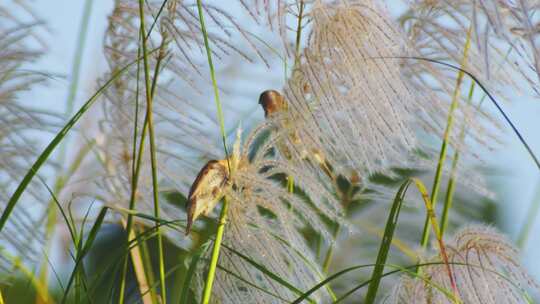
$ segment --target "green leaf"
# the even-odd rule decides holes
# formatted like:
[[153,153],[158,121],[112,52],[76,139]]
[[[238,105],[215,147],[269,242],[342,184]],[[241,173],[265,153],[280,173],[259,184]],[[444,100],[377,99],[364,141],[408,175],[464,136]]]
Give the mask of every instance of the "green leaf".
[[182,288],[180,303],[181,304],[188,304],[188,300],[189,290],[190,284],[195,273],[196,267],[202,255],[206,252],[208,248],[210,243],[208,242],[204,244],[195,252],[196,253],[192,256],[191,260]]
[[365,303],[369,304],[374,303],[381,278],[391,245],[394,233],[396,227],[404,197],[412,180],[408,180],[403,183],[396,195],[385,227],[385,230],[377,257],[376,264],[374,268],[366,297]]
[[[42,166],[71,129],[83,115],[97,100],[108,87],[134,64],[142,58],[137,58],[113,74],[111,78],[102,86],[98,89],[94,95],[90,97],[78,111],[57,134],[43,151],[26,174],[18,186],[9,200],[0,218],[0,230],[1,232],[15,206],[29,184]],[[151,53],[155,52],[157,50],[152,50]]]

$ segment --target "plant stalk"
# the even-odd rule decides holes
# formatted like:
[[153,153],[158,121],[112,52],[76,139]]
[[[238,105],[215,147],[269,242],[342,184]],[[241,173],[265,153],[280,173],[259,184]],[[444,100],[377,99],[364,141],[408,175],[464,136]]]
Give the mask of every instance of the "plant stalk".
[[[439,158],[433,183],[430,199],[435,209],[437,201],[441,182],[443,167],[446,160],[448,145],[450,141],[450,135],[454,122],[454,113],[458,107],[460,91],[461,86],[465,73],[460,70],[456,82],[456,86],[453,95],[448,115],[446,128],[443,135],[443,139],[440,151]],[[430,217],[426,216],[421,239],[421,244],[422,248],[426,249],[429,239],[430,227]],[[464,48],[462,61],[460,66],[464,68],[466,64],[468,56],[468,52],[470,48],[471,40],[472,26],[468,29],[467,38]]]
[[215,239],[210,262],[208,273],[204,288],[202,301],[201,302],[202,304],[206,304],[210,303],[211,296],[213,283],[215,277],[215,273],[219,257],[220,250],[227,218],[228,206],[228,199],[224,198],[221,211],[219,220]]
[[[150,145],[150,149],[152,178],[152,182],[154,209],[154,215],[156,218],[160,218],[159,205],[159,193],[157,177],[157,164],[155,142],[155,136],[153,120],[153,105],[152,86],[150,76],[150,71],[148,58],[147,41],[145,27],[144,4],[144,0],[139,0],[140,29],[142,38],[143,63],[144,67],[145,85],[146,99],[147,107],[146,112]],[[164,264],[163,241],[161,233],[161,227],[159,226],[159,222],[156,221],[156,228],[158,247],[159,259],[159,269],[161,300],[161,304],[166,304],[166,288]],[[159,58],[164,56],[163,47],[165,44],[165,37],[163,37],[162,46],[160,51]],[[154,83],[156,83],[155,78],[154,76]]]
[[[200,25],[204,41],[211,78],[213,87],[215,103],[219,122],[223,145],[229,173],[230,176],[232,172],[227,148],[225,130],[224,118],[221,104],[219,96],[219,90],[217,84],[210,46],[204,20],[202,0],[197,0],[197,5]],[[217,264],[227,216],[228,208],[228,201],[225,196],[217,229],[216,236],[208,273],[203,293],[202,303],[206,304],[210,302],[212,291],[213,282],[215,277],[215,272]]]
[[[460,153],[459,149],[456,149],[453,156],[451,170],[445,200],[443,211],[441,218],[441,234],[444,235],[448,222],[449,210],[451,209],[453,201],[453,195],[455,190],[457,167],[460,157]],[[469,91],[467,102],[469,106],[472,102],[472,98],[474,93],[475,83],[472,81]],[[466,125],[462,124],[459,136],[459,144],[463,143],[465,138],[466,132]]]

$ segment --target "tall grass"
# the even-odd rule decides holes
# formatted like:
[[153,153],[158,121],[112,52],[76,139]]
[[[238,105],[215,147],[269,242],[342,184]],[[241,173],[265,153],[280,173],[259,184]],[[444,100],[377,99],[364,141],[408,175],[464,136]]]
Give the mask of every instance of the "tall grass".
[[[0,51],[0,61],[13,65],[8,69],[0,68],[0,112],[29,125],[10,129],[11,120],[0,122],[0,162],[0,196],[2,209],[0,251],[0,304],[17,301],[17,280],[28,281],[37,303],[172,303],[341,303],[348,302],[435,303],[530,303],[540,288],[520,266],[517,249],[496,231],[467,223],[490,220],[483,214],[477,217],[471,209],[488,210],[477,198],[493,191],[475,171],[478,153],[498,147],[499,131],[509,125],[540,169],[536,154],[499,102],[498,88],[522,89],[500,75],[513,75],[534,92],[539,82],[528,74],[537,72],[534,37],[527,8],[502,3],[407,1],[402,15],[395,19],[378,1],[233,1],[217,5],[195,1],[117,1],[108,22],[105,51],[111,69],[94,93],[73,115],[83,52],[92,1],[85,2],[66,105],[69,118],[63,125],[50,124],[54,136],[41,152],[25,153],[35,147],[30,139],[35,117],[51,115],[18,101],[33,82],[20,82],[30,61],[21,41],[33,36],[33,25],[17,24],[22,34],[5,35],[0,21],[0,46],[13,52]],[[220,212],[203,211],[188,237],[184,233],[196,175],[202,164],[213,159],[228,163],[224,180],[209,180],[210,194],[222,196]],[[259,87],[284,61],[286,80],[276,91],[286,108],[263,118],[260,108],[252,116],[242,116],[242,95],[254,105],[260,92],[252,93],[251,82]],[[32,225],[44,226],[45,236],[58,243],[31,241],[24,245],[10,234],[31,232]],[[522,248],[532,228],[539,204],[533,204],[517,242]],[[497,109],[496,113],[486,111],[472,102],[479,87]],[[238,127],[235,144],[229,147],[224,116],[230,124],[242,121],[246,134]],[[98,135],[82,144],[66,144],[67,135],[87,137],[93,127]],[[22,213],[27,195],[47,208]],[[64,253],[70,264],[67,272],[56,257],[49,259],[53,247]],[[21,153],[27,167],[7,167],[13,153]],[[37,176],[50,195],[44,198],[34,185]],[[491,69],[491,61],[516,62],[497,70]],[[467,76],[472,82],[464,103],[461,94]],[[503,55],[498,46],[515,46],[516,54]],[[431,194],[422,181],[434,174]],[[440,217],[435,206],[443,194],[445,202]],[[428,249],[430,230],[435,235],[436,247]],[[104,104],[102,114],[92,110],[99,101]],[[49,158],[59,148],[59,165]],[[49,188],[48,171],[58,177]],[[450,169],[445,169],[449,152],[453,152]],[[31,260],[33,250],[46,258]],[[52,268],[57,284],[48,281]],[[422,250],[412,249],[420,237]],[[446,194],[440,185],[448,177]],[[289,72],[286,61],[295,63]]]

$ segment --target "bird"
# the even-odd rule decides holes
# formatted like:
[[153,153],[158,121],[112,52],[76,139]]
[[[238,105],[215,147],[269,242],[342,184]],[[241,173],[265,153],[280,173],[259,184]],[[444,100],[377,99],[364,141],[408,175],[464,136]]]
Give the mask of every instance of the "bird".
[[[259,103],[262,107],[264,111],[266,119],[270,119],[275,114],[288,111],[288,104],[283,95],[276,90],[270,89],[262,92],[259,97]],[[336,178],[331,167],[323,153],[323,152],[317,149],[312,149],[311,154],[306,150],[302,141],[296,131],[291,131],[288,135],[290,141],[300,149],[300,154],[302,159],[307,159],[312,158],[330,179],[335,180]],[[280,152],[286,159],[291,160],[292,155],[290,150],[283,141],[279,141],[277,145]],[[283,128],[288,128],[288,124],[286,120],[283,124]]]
[[215,207],[225,194],[229,179],[229,164],[227,159],[222,160],[210,160],[204,165],[198,174],[190,189],[186,205],[187,213],[187,217],[186,236],[190,233],[192,225],[201,214],[208,215]]
[[266,90],[260,94],[259,100],[259,104],[261,105],[263,109],[265,114],[265,118],[268,118],[275,113],[286,111],[288,110],[288,105],[284,98],[278,91],[274,90]]

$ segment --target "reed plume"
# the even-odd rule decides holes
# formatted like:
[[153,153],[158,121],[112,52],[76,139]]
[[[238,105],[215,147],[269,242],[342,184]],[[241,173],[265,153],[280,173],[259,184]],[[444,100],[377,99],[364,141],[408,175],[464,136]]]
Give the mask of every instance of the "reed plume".
[[[528,292],[539,292],[539,286],[526,272],[522,267],[518,259],[518,252],[506,238],[491,228],[482,226],[473,226],[461,230],[446,244],[448,251],[450,266],[456,282],[460,299],[465,303],[530,303],[531,299]],[[443,264],[423,266],[421,277],[416,278],[404,275],[387,302],[394,303],[455,303],[443,291],[450,291],[449,277],[443,269]],[[426,259],[427,263],[436,263],[441,261],[439,255]]]
[[[32,69],[33,64],[45,52],[45,47],[38,33],[43,27],[23,1],[19,3],[3,3],[0,7],[0,209],[4,210],[7,201],[33,160],[38,154],[40,146],[36,134],[47,136],[53,125],[57,123],[59,117],[37,105],[23,100],[25,92],[47,80],[46,74]],[[40,246],[44,243],[43,226],[46,202],[42,197],[47,197],[46,190],[38,180],[31,184],[24,198],[24,203],[15,208],[11,219],[0,235],[5,252],[0,259],[0,267],[9,272],[13,269],[14,260],[6,257],[10,256],[20,258],[23,262],[34,263],[41,258]]]

